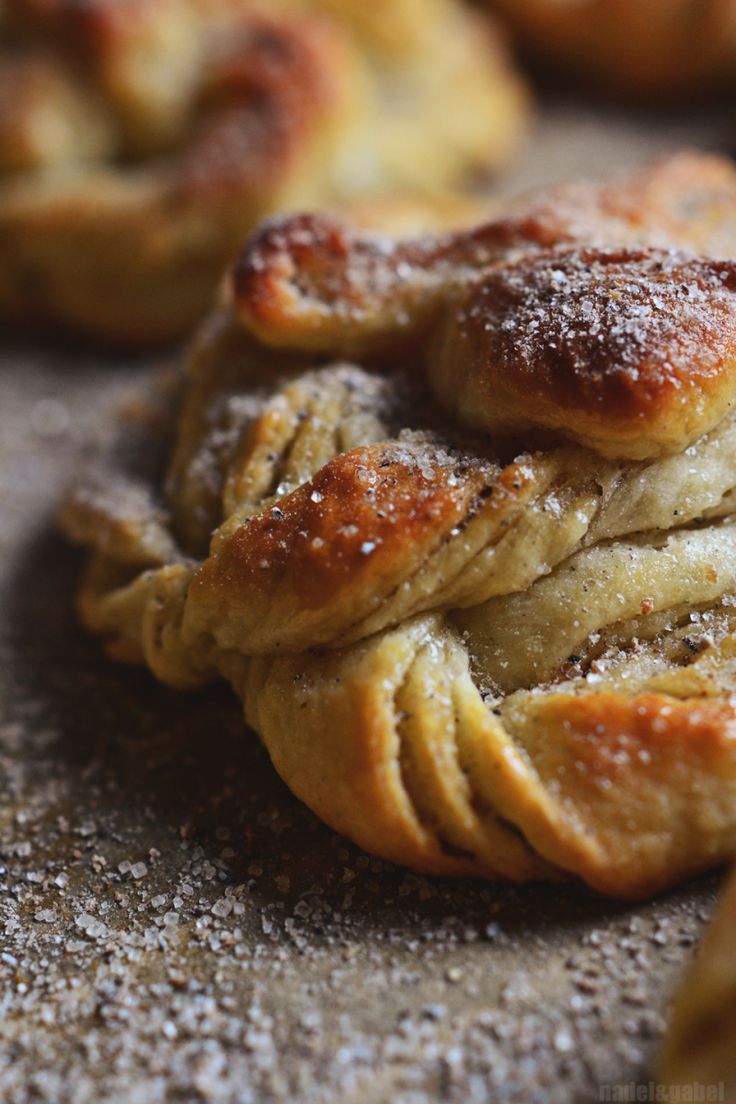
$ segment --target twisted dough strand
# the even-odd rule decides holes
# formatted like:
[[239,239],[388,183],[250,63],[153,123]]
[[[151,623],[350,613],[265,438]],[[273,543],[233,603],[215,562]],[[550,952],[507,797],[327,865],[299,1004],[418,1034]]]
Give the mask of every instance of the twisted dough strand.
[[679,451],[717,424],[734,401],[736,341],[733,306],[736,278],[733,261],[673,254],[673,245],[733,257],[736,252],[733,215],[736,187],[733,171],[706,159],[700,177],[693,170],[694,155],[667,162],[618,189],[592,185],[580,195],[581,207],[574,211],[575,189],[560,189],[558,196],[476,229],[408,243],[360,236],[336,221],[307,215],[269,225],[252,239],[234,270],[234,298],[238,317],[265,343],[329,354],[346,353],[377,357],[400,346],[422,363],[429,355],[431,384],[443,409],[467,426],[507,434],[548,427],[611,458],[642,459]]
[[[453,709],[435,711],[432,702],[449,663],[468,662],[463,642],[439,619],[419,619],[328,657],[307,655],[251,661],[245,681],[234,680],[251,724],[260,732],[281,776],[322,819],[363,846],[399,862],[434,872],[453,872],[457,793],[443,794],[453,775],[432,786],[421,776],[421,795],[431,806],[432,843],[396,820],[393,787],[399,785],[403,726],[396,711],[406,698],[397,687],[407,681],[407,663],[421,663],[416,678],[431,713],[430,729],[420,739],[431,741],[434,726],[440,725],[443,763],[452,759],[458,727],[463,730],[461,757],[472,806],[494,811],[486,848],[473,850],[477,873],[488,876],[486,852],[507,863],[504,874],[524,878],[543,874],[504,840],[498,825],[508,821],[544,860],[579,875],[602,892],[634,897],[644,895],[706,866],[736,847],[733,803],[736,796],[736,715],[732,706],[720,699],[682,698],[650,690],[647,678],[618,692],[585,693],[582,685],[527,697],[500,720],[485,706],[476,685],[467,675],[458,682]],[[713,656],[713,648],[694,664],[704,666]],[[733,636],[721,646],[733,655]]]
[[333,355],[376,353],[421,335],[448,301],[486,270],[541,250],[579,245],[600,248],[682,248],[714,258],[731,259],[736,253],[736,228],[733,217],[736,183],[732,165],[720,158],[682,152],[662,160],[617,183],[573,182],[519,201],[486,225],[430,239],[398,242],[384,236],[365,236],[339,220],[322,215],[300,215],[267,222],[249,241],[233,270],[234,305],[237,317],[264,343]]

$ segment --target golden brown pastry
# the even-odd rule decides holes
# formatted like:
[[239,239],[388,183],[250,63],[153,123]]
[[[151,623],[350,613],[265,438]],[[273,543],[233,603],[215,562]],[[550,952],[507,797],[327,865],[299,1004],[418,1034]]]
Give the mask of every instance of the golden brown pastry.
[[190,356],[187,389],[165,486],[157,492],[118,483],[79,488],[64,508],[66,531],[94,549],[80,595],[81,616],[117,659],[147,664],[162,681],[185,688],[222,675],[232,683],[285,782],[323,819],[370,851],[424,871],[516,879],[578,877],[607,894],[642,897],[736,853],[736,280],[736,168],[725,160],[683,153],[617,184],[575,184],[513,205],[502,218],[473,230],[409,241],[362,234],[326,216],[299,216],[267,224],[250,239]]
[[732,0],[494,0],[492,6],[508,21],[519,40],[545,67],[568,78],[572,74],[623,98],[661,101],[705,94],[736,83],[736,3]]
[[133,345],[181,335],[206,309],[222,271],[248,231],[267,213],[296,206],[324,206],[392,190],[428,197],[505,161],[517,145],[526,113],[526,96],[491,26],[453,0],[395,0],[367,5],[341,0],[8,0],[0,13],[0,310],[10,318],[48,319]]
[[736,955],[734,947],[734,933],[736,929],[736,878],[732,877],[697,956],[676,998],[671,1027],[667,1037],[661,1063],[661,1079],[670,1091],[671,1099],[679,1089],[681,1099],[685,1098],[685,1085],[691,1093],[694,1085],[713,1086],[714,1098],[729,1101],[736,1099]]

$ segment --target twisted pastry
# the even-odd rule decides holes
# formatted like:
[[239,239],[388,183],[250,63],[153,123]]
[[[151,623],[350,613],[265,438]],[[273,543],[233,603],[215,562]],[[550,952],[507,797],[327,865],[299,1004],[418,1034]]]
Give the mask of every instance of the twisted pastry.
[[736,920],[736,879],[731,877],[712,923],[706,934],[696,960],[689,972],[676,998],[671,1027],[666,1040],[661,1062],[661,1078],[672,1094],[686,1086],[715,1086],[727,1102],[736,1098],[736,960],[733,949],[733,933]]
[[[471,172],[493,168],[512,152],[524,123],[526,97],[493,32],[452,0],[363,5],[347,0],[159,0],[8,0],[0,24],[0,309],[12,318],[50,319],[130,344],[168,339],[184,332],[206,310],[223,269],[245,233],[269,212],[298,205],[327,205],[398,189],[424,196],[440,193]],[[462,115],[457,111],[460,94],[467,99]]]
[[566,75],[573,74],[620,97],[661,101],[733,86],[736,75],[736,4],[731,0],[611,0],[496,0],[492,6],[509,22],[520,42],[545,66]]
[[268,225],[253,236],[232,273],[229,299],[205,325],[191,353],[188,385],[162,503],[139,486],[80,487],[64,508],[66,532],[94,549],[79,598],[82,616],[118,659],[145,663],[164,681],[187,688],[222,674],[232,683],[284,780],[320,817],[367,849],[422,870],[513,879],[579,877],[604,893],[643,897],[736,851],[736,713],[732,702],[736,630],[736,289],[733,262],[736,170],[726,161],[686,153],[617,184],[576,186],[518,203],[503,218],[473,231],[405,243],[362,235],[325,217],[299,217]]

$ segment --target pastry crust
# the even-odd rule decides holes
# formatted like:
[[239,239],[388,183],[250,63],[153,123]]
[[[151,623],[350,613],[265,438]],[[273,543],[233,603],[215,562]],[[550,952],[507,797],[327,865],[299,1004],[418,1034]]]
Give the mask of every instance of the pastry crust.
[[[736,172],[729,162],[692,154],[670,159],[619,185],[575,186],[518,203],[502,218],[475,230],[407,243],[363,235],[330,219],[297,217],[256,232],[235,268],[225,299],[195,342],[163,507],[139,492],[80,488],[63,511],[67,533],[94,549],[79,600],[83,619],[119,659],[147,663],[162,680],[183,688],[222,674],[232,683],[284,780],[319,816],[369,850],[420,870],[516,879],[578,877],[606,894],[642,897],[736,853],[736,415],[732,409],[733,266],[726,260],[734,233]],[[556,276],[572,263],[584,293],[561,300]],[[601,432],[580,430],[592,387]],[[467,403],[468,380],[488,372],[486,393]],[[608,389],[616,374],[626,394],[625,419]],[[576,367],[563,388],[553,372],[566,358]],[[567,206],[576,190],[589,199],[574,221]],[[559,414],[552,423],[540,398],[551,394]],[[504,314],[503,289],[509,288],[514,310]]]
[[736,1096],[736,960],[733,936],[736,919],[736,878],[731,877],[711,926],[706,933],[696,959],[676,997],[671,1026],[666,1039],[660,1066],[661,1081],[674,1093],[678,1088],[697,1084],[718,1086],[724,1100],[733,1100]]
[[[269,212],[300,206],[327,206],[401,190],[425,203],[479,170],[488,171],[503,163],[517,147],[527,112],[525,90],[509,64],[493,27],[452,0],[429,0],[420,10],[412,0],[392,4],[390,16],[374,3],[367,13],[349,0],[159,0],[43,0],[9,0],[0,27],[0,307],[9,318],[59,322],[130,345],[166,340],[184,333],[207,309],[222,271],[245,234]],[[449,134],[458,117],[459,74],[466,102],[461,125]],[[396,28],[396,37],[385,35],[384,23]]]
[[688,95],[702,96],[725,87],[732,88],[736,79],[736,2],[730,0],[571,0],[494,0],[492,7],[506,18],[520,42],[542,65],[569,78],[570,74],[624,99],[663,101]]

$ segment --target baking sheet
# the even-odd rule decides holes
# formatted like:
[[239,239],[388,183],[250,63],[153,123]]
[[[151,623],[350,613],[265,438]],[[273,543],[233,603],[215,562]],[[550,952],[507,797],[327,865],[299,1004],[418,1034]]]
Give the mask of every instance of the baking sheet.
[[[116,407],[133,399],[151,365],[42,342],[6,343],[0,353],[0,1098],[11,1104],[134,1104],[175,1101],[266,1102],[590,1104],[611,1086],[648,1081],[670,995],[711,912],[719,875],[708,876],[642,906],[616,904],[575,887],[510,887],[423,879],[362,854],[316,821],[280,783],[225,688],[186,697],[158,687],[145,673],[109,665],[76,625],[70,599],[82,559],[53,530],[53,513],[61,491],[107,438]],[[632,164],[682,143],[727,150],[733,136],[731,116],[711,113],[673,120],[556,105],[547,108],[518,167],[498,184],[507,192],[576,173]]]

